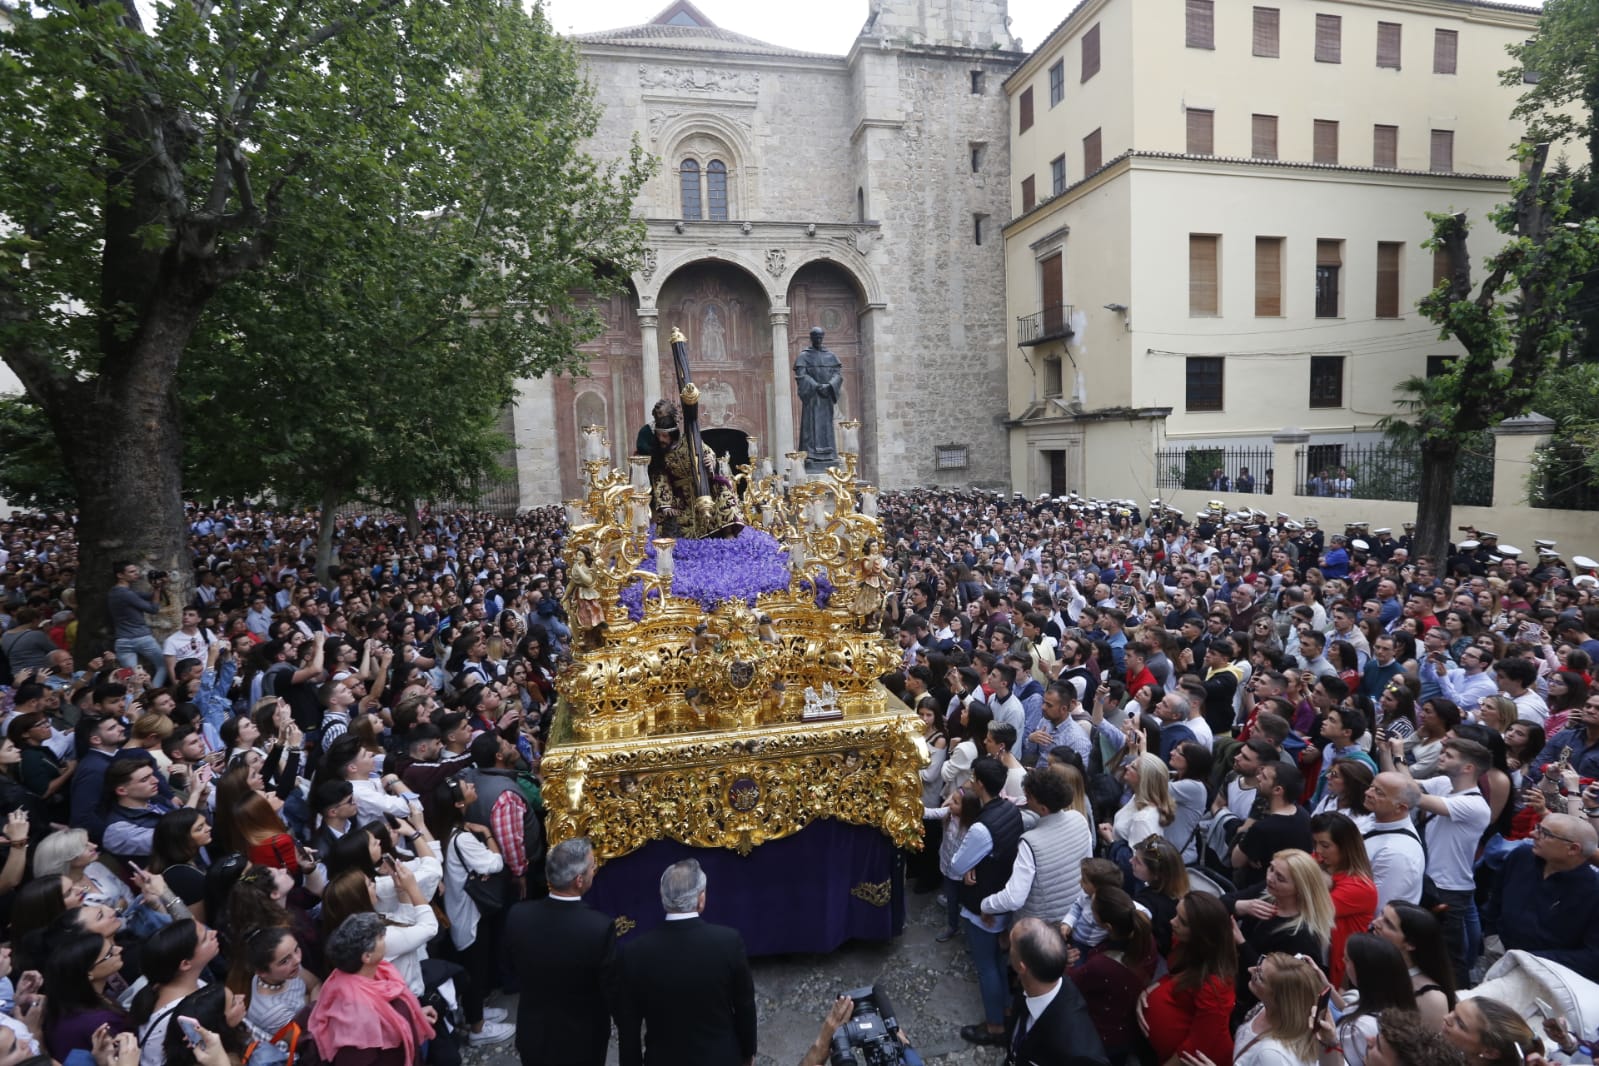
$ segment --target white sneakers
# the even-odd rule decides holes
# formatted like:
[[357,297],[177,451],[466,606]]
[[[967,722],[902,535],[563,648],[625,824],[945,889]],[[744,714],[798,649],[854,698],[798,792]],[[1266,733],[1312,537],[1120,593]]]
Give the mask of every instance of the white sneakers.
[[[484,1025],[480,1032],[468,1032],[468,1044],[474,1047],[498,1044],[508,1041],[514,1036],[516,1031],[513,1025],[498,1021],[489,1020],[490,1011],[486,1008]],[[504,1018],[504,1011],[499,1012]]]

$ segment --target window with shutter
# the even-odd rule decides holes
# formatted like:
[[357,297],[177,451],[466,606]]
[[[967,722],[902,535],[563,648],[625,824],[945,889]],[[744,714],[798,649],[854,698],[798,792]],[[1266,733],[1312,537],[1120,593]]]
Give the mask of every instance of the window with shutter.
[[1383,169],[1397,169],[1398,126],[1378,124],[1373,127],[1373,167]]
[[1066,167],[1064,154],[1051,161],[1051,196],[1058,196],[1064,191],[1066,184]]
[[1189,277],[1190,316],[1215,316],[1219,314],[1219,282],[1218,275],[1219,237],[1215,235],[1190,234]]
[[1214,154],[1214,112],[1210,110],[1189,108],[1186,112],[1187,126],[1186,153],[1190,155],[1207,156]]
[[1252,55],[1257,57],[1276,58],[1280,57],[1280,10],[1274,7],[1253,7],[1253,24]]
[[1380,318],[1400,318],[1400,265],[1402,244],[1398,242],[1379,242],[1377,248],[1376,300],[1375,317]]
[[1024,213],[1030,210],[1036,205],[1035,178],[1030,175],[1021,180],[1021,209]]
[[1436,288],[1439,284],[1450,280],[1452,276],[1452,263],[1449,253],[1443,248],[1434,249],[1432,264],[1432,287]]
[[1214,49],[1214,9],[1213,0],[1186,0],[1186,44],[1188,48]]
[[1342,240],[1317,240],[1316,282],[1316,318],[1340,318],[1340,285]]
[[1222,411],[1224,404],[1224,357],[1196,357],[1187,357],[1185,389],[1186,408],[1191,411]]
[[1430,169],[1435,172],[1453,172],[1453,142],[1454,132],[1450,130],[1432,130],[1430,145]]
[[1313,161],[1320,164],[1338,164],[1338,154],[1339,122],[1331,120],[1314,120]]
[[[1538,70],[1529,65],[1524,65],[1522,73],[1522,82],[1525,84],[1537,84],[1542,76]],[[1529,39],[1525,43],[1529,45],[1533,44],[1533,39]]]
[[1457,73],[1458,51],[1458,31],[1447,29],[1435,29],[1435,40],[1433,70],[1434,74],[1445,74],[1452,75]]
[[1284,240],[1279,237],[1257,237],[1255,243],[1255,317],[1282,317],[1282,252]]
[[1062,59],[1051,65],[1048,72],[1049,82],[1050,106],[1053,107],[1062,102],[1064,95],[1064,60]]
[[1341,63],[1341,16],[1318,14],[1316,18],[1315,45],[1315,62]]
[[1102,167],[1101,130],[1095,129],[1083,139],[1084,169],[1085,176],[1093,173]]
[[1278,158],[1277,143],[1277,116],[1256,114],[1252,116],[1252,152],[1252,158],[1273,160]]
[[1081,73],[1080,82],[1086,82],[1100,71],[1100,39],[1099,28],[1097,24],[1085,32],[1081,41]]
[[1024,133],[1032,127],[1034,121],[1033,100],[1033,89],[1029,87],[1022,91],[1018,99],[1019,119],[1018,133]]
[[1379,68],[1388,68],[1397,70],[1401,68],[1401,53],[1402,25],[1397,23],[1379,22],[1377,26],[1377,50],[1376,63]]

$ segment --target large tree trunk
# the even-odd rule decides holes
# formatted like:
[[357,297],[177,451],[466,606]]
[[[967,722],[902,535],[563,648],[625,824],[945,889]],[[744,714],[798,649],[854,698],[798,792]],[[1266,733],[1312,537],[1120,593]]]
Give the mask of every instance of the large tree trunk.
[[1415,538],[1415,556],[1424,556],[1432,560],[1441,576],[1446,563],[1452,515],[1454,483],[1460,448],[1458,440],[1425,438],[1420,446],[1421,466]]
[[333,556],[333,539],[336,521],[335,511],[342,501],[342,494],[339,487],[330,483],[325,485],[321,499],[316,550],[316,574],[325,587],[331,588],[337,586],[336,571]]

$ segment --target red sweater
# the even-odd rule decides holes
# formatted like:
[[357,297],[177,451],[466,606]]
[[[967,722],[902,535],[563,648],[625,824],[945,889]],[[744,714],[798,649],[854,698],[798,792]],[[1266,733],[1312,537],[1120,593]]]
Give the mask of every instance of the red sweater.
[[1218,1066],[1230,1066],[1233,1056],[1234,1039],[1228,1023],[1235,1004],[1234,983],[1219,976],[1211,976],[1197,989],[1181,990],[1177,988],[1175,975],[1167,974],[1150,990],[1145,1011],[1149,1040],[1155,1052],[1157,1062],[1164,1063],[1182,1052],[1198,1052],[1207,1056]]
[[1344,947],[1350,935],[1368,930],[1376,915],[1378,896],[1376,887],[1372,881],[1347,874],[1333,874],[1330,892],[1335,919],[1331,937],[1329,955],[1329,979],[1334,987],[1341,987],[1345,969]]

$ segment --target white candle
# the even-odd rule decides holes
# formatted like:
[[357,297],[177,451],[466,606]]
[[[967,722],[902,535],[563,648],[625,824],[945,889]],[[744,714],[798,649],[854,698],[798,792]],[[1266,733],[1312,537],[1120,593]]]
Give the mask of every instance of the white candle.
[[878,513],[878,495],[876,489],[864,486],[861,490],[861,513],[867,517],[876,518]]
[[671,538],[658,538],[653,541],[656,551],[656,571],[660,578],[669,585],[673,576],[674,564],[672,552],[675,545],[675,540]]
[[633,490],[648,492],[649,488],[648,466],[650,461],[649,456],[630,456],[629,460],[630,470],[630,482]]
[[568,527],[576,527],[588,523],[588,518],[584,509],[584,503],[581,499],[567,500],[564,505]]
[[837,423],[841,452],[849,454],[859,454],[859,430],[862,423],[857,420],[839,420]]
[[582,429],[582,454],[585,462],[604,460],[606,454],[605,435],[605,427],[596,425],[584,425]]
[[648,529],[650,518],[649,493],[644,491],[635,491],[632,495],[632,526],[635,531],[642,534]]

